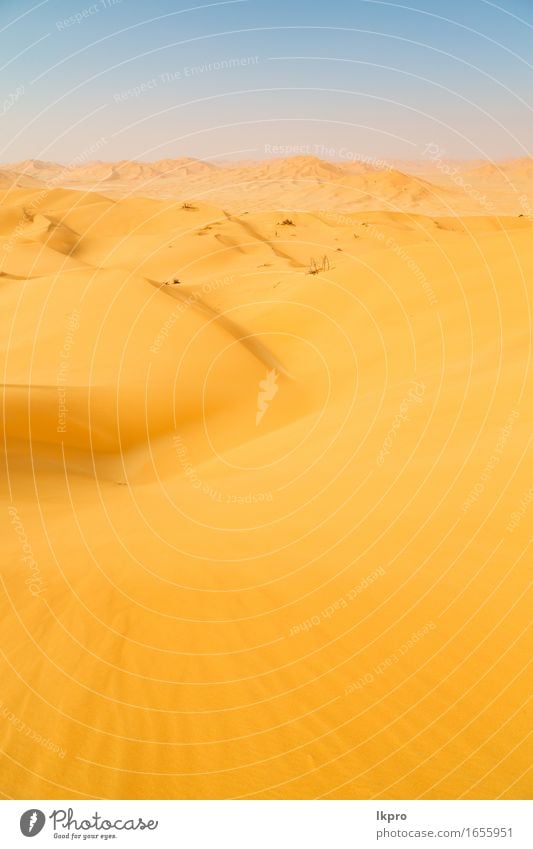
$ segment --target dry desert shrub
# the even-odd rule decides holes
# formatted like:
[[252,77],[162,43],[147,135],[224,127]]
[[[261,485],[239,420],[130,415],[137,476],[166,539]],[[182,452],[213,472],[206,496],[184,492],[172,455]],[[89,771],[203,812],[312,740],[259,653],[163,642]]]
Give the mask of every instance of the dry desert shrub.
[[324,255],[322,259],[319,263],[313,258],[310,259],[310,262],[308,267],[307,274],[317,275],[321,272],[325,272],[331,270],[331,265],[328,256]]

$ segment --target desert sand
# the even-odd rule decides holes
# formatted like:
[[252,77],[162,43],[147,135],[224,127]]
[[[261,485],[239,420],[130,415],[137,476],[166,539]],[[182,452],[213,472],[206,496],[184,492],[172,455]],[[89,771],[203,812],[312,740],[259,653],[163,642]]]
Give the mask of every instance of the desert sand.
[[0,175],[0,346],[3,389],[0,756],[3,796],[16,798],[525,798],[529,792],[528,640],[530,568],[530,283],[533,273],[533,170],[529,161],[462,167],[466,188],[436,165],[384,169],[299,158],[227,165],[190,160],[83,164],[69,168],[31,161],[3,166]]

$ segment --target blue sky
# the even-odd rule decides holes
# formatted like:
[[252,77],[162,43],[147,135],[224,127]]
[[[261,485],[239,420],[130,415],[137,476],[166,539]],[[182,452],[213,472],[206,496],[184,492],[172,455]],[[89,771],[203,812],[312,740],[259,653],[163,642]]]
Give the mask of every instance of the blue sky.
[[449,158],[495,158],[530,155],[533,132],[533,6],[532,0],[466,0],[332,1],[314,5],[296,0],[250,0],[218,3],[160,0],[147,4],[131,0],[37,0],[2,0],[0,7],[0,65],[2,69],[0,103],[0,162],[31,157],[66,162],[77,160],[193,156],[201,157],[266,158],[274,152],[329,152],[331,160],[351,157],[421,158],[428,143],[439,145]]

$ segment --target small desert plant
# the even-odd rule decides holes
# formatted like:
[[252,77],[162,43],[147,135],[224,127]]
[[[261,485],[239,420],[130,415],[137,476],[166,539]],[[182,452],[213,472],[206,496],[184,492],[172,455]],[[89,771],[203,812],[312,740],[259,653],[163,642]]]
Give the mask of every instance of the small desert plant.
[[286,218],[280,223],[284,226],[295,226],[295,225],[292,219]]
[[311,258],[307,272],[309,274],[315,275],[321,272],[329,271],[331,267],[329,259],[325,254],[319,264],[314,258]]
[[192,210],[197,208],[192,204],[187,202],[184,202],[181,208],[185,210]]

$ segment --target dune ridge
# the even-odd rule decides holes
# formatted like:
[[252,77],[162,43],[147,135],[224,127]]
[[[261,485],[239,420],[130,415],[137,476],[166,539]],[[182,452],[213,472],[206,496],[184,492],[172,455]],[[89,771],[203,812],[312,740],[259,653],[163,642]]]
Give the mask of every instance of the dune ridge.
[[0,210],[0,356],[2,379],[1,525],[3,546],[0,661],[3,684],[0,759],[6,792],[15,798],[526,798],[528,794],[527,634],[530,606],[528,547],[531,369],[530,282],[533,276],[532,220],[498,187],[493,214],[458,188],[393,170],[355,169],[306,157],[234,166],[183,159],[146,163],[87,163],[72,169],[31,161],[5,167]]

